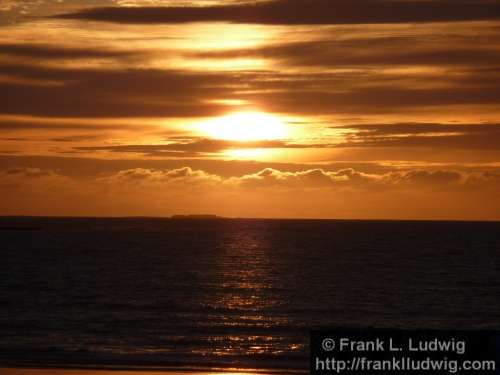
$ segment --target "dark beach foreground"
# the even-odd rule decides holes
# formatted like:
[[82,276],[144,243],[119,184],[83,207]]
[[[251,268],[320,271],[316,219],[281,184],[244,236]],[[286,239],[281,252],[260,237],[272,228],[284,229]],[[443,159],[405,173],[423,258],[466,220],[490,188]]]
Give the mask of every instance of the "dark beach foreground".
[[[110,370],[66,369],[44,368],[46,369],[32,368],[0,368],[0,374],[5,375],[161,375],[226,375],[276,375],[281,372],[266,372],[241,370],[209,371],[179,371],[149,370]],[[289,374],[293,374],[295,372],[288,372]]]
[[5,375],[161,375],[245,375],[267,375],[290,374],[302,374],[302,371],[266,371],[243,369],[227,369],[207,371],[208,370],[152,370],[148,369],[128,370],[121,370],[115,369],[111,370],[99,369],[75,369],[53,368],[18,368],[0,367],[0,374]]
[[[1,236],[0,333],[0,373],[11,375],[35,374],[108,375],[93,369],[122,368],[113,375],[133,374],[138,369],[167,369],[171,371],[248,373],[253,369],[278,373],[307,372],[309,329],[321,327],[439,328],[500,328],[500,222],[406,222],[372,221],[185,219],[0,218]],[[20,367],[50,367],[85,368],[81,370],[24,370]]]

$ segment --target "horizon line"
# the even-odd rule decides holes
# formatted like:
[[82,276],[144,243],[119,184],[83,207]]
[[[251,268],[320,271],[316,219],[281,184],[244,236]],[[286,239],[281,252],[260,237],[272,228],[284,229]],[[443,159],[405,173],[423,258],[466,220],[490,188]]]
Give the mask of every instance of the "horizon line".
[[0,219],[9,218],[28,218],[51,219],[141,219],[168,220],[196,220],[200,221],[235,220],[256,220],[279,221],[279,220],[288,221],[367,221],[371,222],[376,221],[399,222],[455,222],[478,223],[500,223],[500,219],[433,219],[415,218],[411,219],[393,218],[339,218],[289,217],[234,217],[205,214],[175,214],[168,216],[144,215],[118,215],[112,216],[74,215],[8,215],[0,214]]

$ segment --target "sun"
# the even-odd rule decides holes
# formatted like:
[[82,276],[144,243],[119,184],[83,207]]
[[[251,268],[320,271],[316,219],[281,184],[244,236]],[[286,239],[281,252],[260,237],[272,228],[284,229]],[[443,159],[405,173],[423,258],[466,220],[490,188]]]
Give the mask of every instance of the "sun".
[[287,137],[287,127],[279,117],[261,112],[236,112],[201,124],[200,130],[211,138],[217,139],[244,142],[249,141],[280,140]]

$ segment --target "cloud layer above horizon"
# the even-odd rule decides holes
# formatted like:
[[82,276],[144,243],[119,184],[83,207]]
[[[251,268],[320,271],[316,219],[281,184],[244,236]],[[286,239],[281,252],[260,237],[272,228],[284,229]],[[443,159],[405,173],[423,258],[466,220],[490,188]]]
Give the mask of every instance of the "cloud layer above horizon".
[[[4,209],[7,215],[44,215],[49,206],[55,215],[114,216],[167,216],[173,214],[188,214],[201,207],[224,216],[237,217],[239,212],[244,212],[246,217],[289,217],[292,211],[297,218],[331,218],[331,210],[335,208],[338,218],[352,219],[354,213],[358,218],[373,219],[390,219],[400,210],[399,218],[410,219],[459,219],[466,213],[470,219],[480,219],[485,215],[490,215],[498,209],[497,205],[471,207],[463,199],[473,197],[473,201],[487,197],[493,200],[498,196],[497,189],[500,179],[499,172],[467,172],[456,170],[435,169],[431,171],[419,169],[400,170],[384,173],[365,173],[349,168],[331,171],[318,168],[291,172],[268,168],[240,176],[223,176],[187,167],[172,169],[153,169],[137,168],[118,171],[90,178],[68,176],[49,169],[25,167],[0,170],[0,187],[6,199]],[[448,214],[428,215],[431,208],[439,212],[446,209]],[[432,196],[439,197],[439,203],[428,199]],[[282,200],[288,201],[286,211],[282,205]],[[25,201],[25,206],[18,205],[19,200]]]

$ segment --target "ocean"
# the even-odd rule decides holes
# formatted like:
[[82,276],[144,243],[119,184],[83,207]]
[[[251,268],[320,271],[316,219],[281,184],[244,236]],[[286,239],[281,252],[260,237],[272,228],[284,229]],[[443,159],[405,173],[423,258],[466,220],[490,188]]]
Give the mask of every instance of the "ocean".
[[5,218],[0,218],[0,365],[198,369],[251,369],[307,372],[309,332],[312,328],[500,328],[500,222],[350,221],[316,220],[186,219],[125,218],[121,219],[73,218]]

